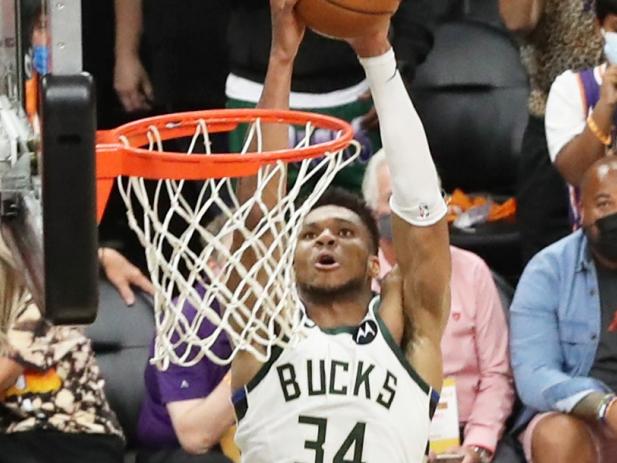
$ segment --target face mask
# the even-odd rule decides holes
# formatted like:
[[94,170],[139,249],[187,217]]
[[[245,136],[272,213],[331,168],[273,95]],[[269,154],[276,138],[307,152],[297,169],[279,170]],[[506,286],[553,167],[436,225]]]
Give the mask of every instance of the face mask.
[[393,237],[391,221],[391,214],[386,214],[388,215],[383,215],[379,217],[377,222],[380,238],[388,241],[392,241]]
[[[590,244],[596,253],[609,260],[612,262],[617,262],[617,213],[615,213],[599,219],[595,222],[598,232],[597,239],[590,239]],[[589,238],[589,233],[586,234]]]
[[32,59],[33,65],[35,69],[39,75],[43,75],[47,74],[48,70],[48,64],[49,56],[48,47],[38,45],[33,47],[33,54]]

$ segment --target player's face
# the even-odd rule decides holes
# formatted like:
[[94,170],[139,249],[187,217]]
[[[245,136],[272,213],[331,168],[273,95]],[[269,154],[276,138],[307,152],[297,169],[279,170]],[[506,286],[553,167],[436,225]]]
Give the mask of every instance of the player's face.
[[294,267],[298,284],[302,288],[314,288],[322,292],[334,292],[355,282],[361,285],[370,284],[370,279],[378,270],[378,259],[373,253],[369,231],[357,214],[343,207],[330,205],[317,208],[308,214],[299,235],[295,254]]

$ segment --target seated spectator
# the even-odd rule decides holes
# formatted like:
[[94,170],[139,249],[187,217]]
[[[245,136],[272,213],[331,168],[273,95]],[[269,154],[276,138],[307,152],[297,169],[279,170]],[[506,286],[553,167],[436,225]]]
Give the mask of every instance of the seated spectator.
[[[162,371],[150,363],[146,367],[145,376],[146,394],[141,410],[138,427],[138,440],[142,449],[138,456],[137,463],[227,463],[231,462],[221,452],[219,442],[234,423],[235,417],[231,400],[231,384],[227,366],[218,365],[205,356],[192,367],[184,367],[171,363],[166,370]],[[228,358],[231,350],[227,337],[222,333],[210,349],[220,358]],[[198,331],[198,335],[205,338],[213,333],[216,327],[208,319],[204,319]],[[195,318],[197,311],[189,302],[185,302],[181,312],[190,323]],[[208,226],[213,234],[217,234],[224,223],[223,217],[219,216]],[[216,272],[220,267],[220,255],[212,257],[209,264]],[[189,347],[181,342],[175,349],[179,356]],[[197,286],[197,291],[202,297],[205,291],[204,286]],[[154,341],[152,342],[150,357],[154,354]]]
[[42,318],[30,295],[24,287],[6,245],[0,240],[0,450],[0,463],[25,463],[121,463],[123,459],[123,435],[116,417],[108,405],[103,389],[103,382],[89,341],[77,327],[54,327]]
[[[490,271],[486,265],[477,255],[451,246],[452,267],[451,288],[451,313],[442,340],[442,349],[444,364],[444,377],[455,377],[457,392],[462,446],[451,450],[464,457],[463,463],[491,462],[513,404],[514,392],[509,361],[507,328],[504,311]],[[380,250],[381,276],[385,276],[395,263],[396,258],[393,246],[390,219],[391,178],[384,151],[380,150],[369,162],[363,182],[363,192],[365,199],[377,216],[380,234]]]
[[604,39],[605,62],[595,67],[582,70],[569,70],[557,77],[550,90],[546,111],[546,132],[550,158],[558,170],[570,186],[571,206],[571,217],[574,226],[580,226],[580,216],[578,212],[578,193],[576,187],[579,187],[584,173],[594,162],[612,152],[615,145],[615,111],[617,107],[617,0],[595,0],[595,14]]
[[511,308],[511,344],[512,362],[517,388],[525,408],[516,426],[528,425],[521,437],[528,462],[590,463],[615,461],[617,453],[617,337],[617,319],[615,309],[617,305],[617,159],[611,156],[596,161],[581,180],[581,207],[583,228],[543,250],[530,261],[521,278]]

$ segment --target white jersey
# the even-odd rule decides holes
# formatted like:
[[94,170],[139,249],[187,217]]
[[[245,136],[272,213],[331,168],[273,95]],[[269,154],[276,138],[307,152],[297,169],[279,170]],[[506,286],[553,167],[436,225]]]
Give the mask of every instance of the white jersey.
[[233,399],[238,421],[236,440],[244,463],[421,463],[426,452],[430,420],[439,396],[414,371],[376,311],[380,299],[374,298],[366,316],[358,326],[323,330],[310,321],[302,327],[287,348],[275,350],[270,359],[243,389],[235,393]]

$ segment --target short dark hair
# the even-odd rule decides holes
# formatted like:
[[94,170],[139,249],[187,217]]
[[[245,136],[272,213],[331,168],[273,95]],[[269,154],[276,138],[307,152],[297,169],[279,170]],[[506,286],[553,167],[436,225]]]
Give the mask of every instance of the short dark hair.
[[617,0],[595,0],[595,12],[597,19],[601,22],[603,22],[609,14],[617,14]]
[[323,206],[338,206],[349,210],[356,214],[361,220],[368,230],[371,241],[372,249],[373,254],[377,255],[379,247],[379,233],[377,223],[370,209],[364,200],[358,195],[339,187],[330,187],[324,193],[313,206],[311,211]]

